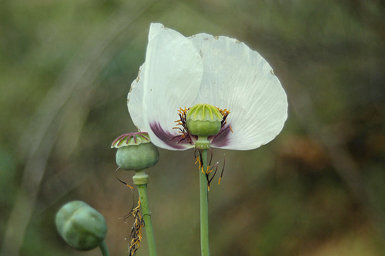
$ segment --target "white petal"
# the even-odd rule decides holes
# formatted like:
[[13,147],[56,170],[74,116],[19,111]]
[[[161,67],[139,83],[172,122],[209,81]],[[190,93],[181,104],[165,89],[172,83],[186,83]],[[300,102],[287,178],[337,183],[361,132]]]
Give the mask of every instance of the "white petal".
[[144,89],[143,85],[144,63],[139,69],[138,76],[132,83],[127,98],[127,106],[132,120],[135,125],[139,130],[144,131],[145,127],[143,116],[143,89]]
[[160,24],[151,24],[144,67],[143,88],[143,110],[146,129],[150,136],[153,143],[160,147],[176,150],[182,150],[192,147],[192,145],[185,145],[170,139],[180,134],[172,127],[175,127],[175,122],[179,117],[177,112],[180,107],[190,106],[198,94],[203,72],[203,65],[201,57],[191,41],[176,31],[166,28]]
[[233,133],[228,129],[226,134],[223,134],[213,141],[213,147],[241,150],[254,149],[269,142],[277,136],[282,129],[287,116],[287,99],[286,94],[278,79],[274,74],[272,68],[258,52],[252,50],[243,43],[231,38],[221,36],[217,38],[207,34],[200,34],[189,37],[203,57],[204,72],[199,96],[194,103],[206,103],[211,104],[220,108],[226,108],[231,111],[226,122],[232,127]]

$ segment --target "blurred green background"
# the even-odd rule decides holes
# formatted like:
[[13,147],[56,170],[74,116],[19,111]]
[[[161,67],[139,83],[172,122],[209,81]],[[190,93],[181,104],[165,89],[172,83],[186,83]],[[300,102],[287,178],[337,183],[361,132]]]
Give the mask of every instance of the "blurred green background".
[[[289,118],[283,131],[273,142],[250,152],[215,150],[214,159],[221,161],[226,158],[226,169],[221,185],[214,185],[209,195],[210,207],[210,233],[212,255],[241,255],[361,256],[384,255],[385,227],[385,49],[384,2],[379,0],[344,0],[336,1],[314,0],[236,0],[229,1],[209,0],[194,1],[52,0],[1,0],[0,6],[0,254],[5,256],[22,255],[100,255],[99,251],[77,252],[66,246],[56,232],[53,219],[56,211],[65,202],[75,199],[85,200],[106,217],[109,229],[107,239],[112,255],[127,255],[127,239],[133,219],[124,219],[132,207],[137,195],[114,179],[114,150],[109,148],[111,141],[120,134],[135,130],[126,109],[126,97],[130,85],[144,59],[149,22],[160,22],[187,35],[203,32],[234,37],[258,51],[269,61],[287,92],[290,106]],[[199,255],[199,218],[198,171],[194,163],[193,151],[179,152],[160,150],[160,163],[150,171],[149,194],[159,255]],[[120,178],[131,181],[132,172],[120,172]],[[147,255],[145,240],[137,255]]]

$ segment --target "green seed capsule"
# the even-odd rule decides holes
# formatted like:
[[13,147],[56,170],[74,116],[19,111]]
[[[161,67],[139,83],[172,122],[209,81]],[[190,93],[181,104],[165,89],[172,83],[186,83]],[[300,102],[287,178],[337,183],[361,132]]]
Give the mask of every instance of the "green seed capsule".
[[71,201],[62,206],[59,210],[56,215],[55,221],[58,232],[63,239],[72,247],[79,250],[89,250],[98,246],[104,239],[106,235],[107,229],[106,223],[104,217],[96,210],[84,202],[80,201]]
[[189,130],[190,134],[205,137],[215,135],[219,132],[221,128],[221,124],[223,116],[217,108],[211,105],[207,104],[197,104],[188,110],[186,117],[186,121],[188,130]]
[[153,166],[157,163],[159,158],[159,154],[157,148],[151,143],[147,133],[141,132],[139,133],[131,133],[125,134],[119,137],[113,142],[111,147],[118,148],[116,155],[116,162],[119,167],[126,170],[142,170]]
[[158,151],[155,146],[151,143],[145,143],[147,144],[135,145],[127,146],[119,148],[116,153],[116,162],[119,167],[126,170],[140,170],[148,168],[153,166],[157,163],[159,158]]

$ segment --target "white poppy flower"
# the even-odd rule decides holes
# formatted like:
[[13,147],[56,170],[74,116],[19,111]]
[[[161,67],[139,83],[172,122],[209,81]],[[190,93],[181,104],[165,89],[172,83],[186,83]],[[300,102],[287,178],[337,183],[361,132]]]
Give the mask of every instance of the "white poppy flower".
[[[278,79],[274,74],[272,68],[260,54],[235,39],[223,36],[218,37],[203,33],[187,37],[158,23],[150,25],[145,63],[140,67],[137,79],[132,83],[128,98],[128,110],[135,125],[142,131],[148,132],[153,143],[162,148],[173,150],[185,150],[193,147],[197,137],[188,133],[185,126],[181,123],[181,130],[175,129],[175,121],[186,115],[186,111],[179,108],[190,108],[197,104],[209,104],[220,109],[224,117],[219,134],[208,137],[212,147],[239,150],[255,149],[273,140],[281,131],[287,118],[287,96]],[[181,111],[180,117],[177,110]]]

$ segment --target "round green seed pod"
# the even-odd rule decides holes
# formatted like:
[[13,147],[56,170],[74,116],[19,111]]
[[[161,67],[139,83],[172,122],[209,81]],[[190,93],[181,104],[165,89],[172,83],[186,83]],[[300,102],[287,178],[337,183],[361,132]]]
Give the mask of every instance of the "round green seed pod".
[[89,250],[99,246],[106,236],[107,230],[107,226],[104,217],[96,210],[84,202],[80,201],[71,201],[62,206],[56,214],[55,223],[59,234],[65,241],[68,244],[72,247],[78,250]]
[[154,166],[158,161],[159,157],[157,148],[151,143],[145,143],[147,144],[134,145],[122,147],[117,150],[116,155],[116,162],[119,167],[126,170],[142,170]]
[[147,133],[140,132],[138,133],[131,133],[125,134],[117,138],[113,143],[111,147],[118,148],[116,155],[116,162],[119,167],[125,170],[142,170],[154,166],[158,162],[159,158],[159,154],[157,148],[151,143]]
[[204,137],[211,136],[218,134],[221,128],[221,124],[223,117],[219,110],[215,107],[211,105],[207,104],[198,104],[191,107],[188,111],[186,115],[186,119],[187,127],[190,133],[190,134]]

